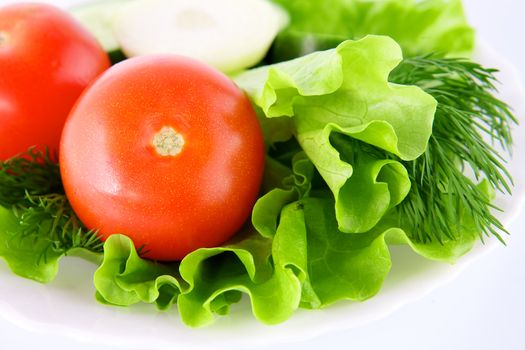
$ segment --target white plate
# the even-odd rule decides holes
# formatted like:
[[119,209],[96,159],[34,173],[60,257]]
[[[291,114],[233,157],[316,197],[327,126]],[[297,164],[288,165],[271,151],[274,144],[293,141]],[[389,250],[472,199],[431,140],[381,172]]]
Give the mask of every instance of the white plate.
[[[14,276],[4,263],[0,261],[0,316],[27,330],[42,333],[73,337],[77,340],[129,348],[166,349],[186,348],[221,349],[247,348],[303,340],[337,330],[347,329],[368,323],[386,316],[406,304],[423,297],[436,288],[457,277],[462,270],[498,244],[493,238],[485,245],[480,245],[454,266],[431,262],[417,256],[407,248],[397,247],[392,249],[393,268],[380,293],[370,300],[362,303],[341,302],[321,311],[299,310],[287,323],[270,327],[259,324],[252,316],[247,298],[233,307],[230,316],[219,318],[215,324],[207,328],[195,330],[186,328],[181,322],[175,308],[168,312],[160,313],[151,305],[139,305],[129,308],[122,308],[102,306],[95,301],[92,277],[96,267],[80,259],[66,258],[62,260],[59,277],[50,285],[42,285]],[[507,228],[518,215],[525,201],[525,167],[521,166],[525,161],[525,125],[516,129],[514,133],[515,142],[514,157],[509,167],[515,181],[514,195],[497,197],[497,204],[505,210],[499,217]],[[480,45],[476,58],[486,65],[500,68],[499,79],[503,84],[500,88],[503,99],[513,106],[516,115],[525,115],[525,91],[517,79],[518,75],[514,68],[485,45]]]

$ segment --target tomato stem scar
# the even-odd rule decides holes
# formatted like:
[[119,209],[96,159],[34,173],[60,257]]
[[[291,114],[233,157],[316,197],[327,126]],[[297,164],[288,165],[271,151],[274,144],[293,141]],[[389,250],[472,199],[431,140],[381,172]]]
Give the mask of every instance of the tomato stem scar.
[[152,143],[157,153],[162,156],[175,156],[182,152],[185,142],[184,137],[173,128],[169,126],[164,126],[159,132],[155,134]]

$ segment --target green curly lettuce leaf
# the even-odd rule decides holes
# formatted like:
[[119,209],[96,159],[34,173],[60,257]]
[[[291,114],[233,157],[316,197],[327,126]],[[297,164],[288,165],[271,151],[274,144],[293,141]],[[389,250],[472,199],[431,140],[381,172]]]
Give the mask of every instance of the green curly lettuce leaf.
[[453,56],[466,56],[474,49],[475,35],[473,28],[467,22],[461,0],[386,0],[382,1],[370,0],[328,0],[320,1],[298,0],[271,0],[288,11],[291,19],[289,27],[279,35],[274,46],[274,57],[293,56],[293,52],[299,54],[331,48],[348,39],[359,39],[371,34],[390,36],[400,44],[406,56],[412,56],[437,52],[446,53]]
[[101,260],[101,254],[78,246],[70,248],[66,248],[57,244],[58,243],[49,236],[50,229],[52,224],[51,220],[45,220],[39,224],[39,231],[28,234],[25,233],[19,219],[12,210],[0,206],[0,257],[4,259],[12,271],[19,276],[37,281],[41,283],[47,283],[51,281],[56,277],[59,267],[59,260],[64,256],[78,256],[90,261],[97,263]]
[[95,273],[94,282],[97,289],[97,299],[104,303],[122,306],[127,306],[141,302],[151,303],[156,302],[159,309],[166,309],[175,302],[183,284],[177,276],[177,267],[171,267],[141,258],[135,249],[133,242],[128,237],[121,235],[111,235],[104,244],[104,257],[102,263]]
[[[363,152],[358,160],[342,159],[340,152],[331,143],[331,136],[341,134],[388,151],[404,160],[413,160],[425,152],[432,129],[433,118],[437,104],[434,98],[417,87],[392,84],[388,82],[389,73],[402,61],[401,49],[391,38],[378,36],[369,36],[358,41],[346,41],[333,50],[319,52],[291,61],[248,71],[234,78],[238,85],[245,90],[268,119],[275,119],[282,129],[282,117],[289,117],[290,135],[294,135],[302,148],[333,192],[336,202],[336,214],[341,230],[345,232],[364,232],[370,230],[390,208],[400,203],[408,192],[410,185],[406,171],[397,161],[368,159]],[[263,127],[272,128],[271,122],[267,122]],[[267,140],[271,143],[280,140]]]
[[[17,275],[43,283],[53,280],[58,271],[58,261],[63,256],[63,252],[50,250],[48,241],[44,238],[39,238],[38,236],[24,237],[19,234],[20,230],[19,223],[12,211],[0,206],[0,255],[6,262],[12,271]],[[44,255],[47,257],[44,261]]]
[[[303,152],[297,152],[292,159],[292,168],[282,176],[279,180],[275,180],[276,184],[271,190],[258,200],[253,209],[252,214],[252,223],[259,233],[264,236],[270,238],[275,235],[278,224],[278,218],[285,205],[290,203],[309,194],[312,184],[311,184],[314,171],[314,166]],[[285,166],[268,157],[266,169],[271,169],[277,167],[286,168]]]
[[295,260],[289,260],[285,262],[299,272],[303,283],[301,306],[305,308],[320,308],[342,299],[358,301],[366,300],[378,292],[391,267],[391,262],[388,248],[381,234],[345,234],[339,231],[337,222],[335,218],[333,201],[330,197],[318,198],[308,197],[285,206],[280,216],[280,223],[276,233],[274,245],[280,248],[274,252],[276,260],[280,261],[280,251],[297,250],[293,256]]
[[204,249],[199,250],[187,256],[181,263],[180,273],[191,284],[189,289],[179,297],[178,306],[181,317],[185,323],[191,326],[198,326],[210,323],[214,320],[212,305],[223,295],[228,299],[228,294],[242,292],[246,293],[250,298],[254,316],[263,323],[270,324],[281,323],[290,317],[299,305],[301,289],[300,282],[292,270],[276,262],[273,268],[271,262],[272,240],[262,237],[253,230],[249,230],[248,237],[237,243],[220,248]]
[[215,315],[223,315],[228,313],[230,305],[240,300],[241,292],[248,294],[252,303],[253,315],[263,323],[272,324],[283,322],[290,317],[299,305],[301,289],[300,282],[291,269],[280,265],[272,266],[270,259],[272,248],[272,240],[262,237],[251,229],[237,237],[238,241],[216,248],[200,249],[190,254],[177,266],[165,266],[140,258],[128,237],[116,235],[111,237],[106,241],[104,262],[96,272],[94,280],[97,291],[97,299],[106,303],[123,306],[131,305],[139,302],[154,303],[161,309],[166,309],[176,301],[181,318],[187,325],[195,327],[206,325],[214,321]]
[[[294,230],[298,223],[286,225],[283,219],[284,208],[298,202],[303,203],[311,197],[325,200],[325,207],[327,199],[332,198],[331,207],[319,216],[311,212],[306,213],[306,221],[311,217],[318,221],[326,220],[331,221],[335,214],[333,199],[326,187],[312,187],[315,180],[308,169],[309,161],[300,150],[293,158],[293,174],[282,179],[282,186],[267,193],[258,200],[254,209],[253,223],[259,232],[263,232],[269,237],[277,235],[277,231],[285,232],[289,230]],[[479,239],[479,231],[471,212],[461,205],[458,209],[461,221],[455,224],[451,223],[451,228],[456,234],[457,239],[446,239],[441,242],[435,241],[420,242],[412,235],[403,213],[396,206],[389,209],[377,224],[370,230],[365,233],[357,234],[340,233],[341,236],[351,236],[356,237],[360,235],[376,237],[384,233],[386,242],[391,245],[405,244],[410,246],[418,255],[431,260],[449,263],[454,263],[465,254],[469,252]],[[377,158],[379,163],[384,153],[359,142],[353,141],[347,138],[339,137],[334,140],[334,144],[341,153],[342,158],[359,157],[365,156],[370,159]],[[476,187],[488,198],[494,198],[494,190],[487,181],[483,181]],[[285,192],[290,194],[285,201],[279,194]],[[299,185],[303,188],[308,188],[308,191],[298,191]],[[265,211],[266,208],[276,208],[280,210]],[[353,145],[354,147],[346,147],[345,143]],[[441,194],[445,197],[451,195],[446,193]],[[312,255],[308,255],[309,260]]]

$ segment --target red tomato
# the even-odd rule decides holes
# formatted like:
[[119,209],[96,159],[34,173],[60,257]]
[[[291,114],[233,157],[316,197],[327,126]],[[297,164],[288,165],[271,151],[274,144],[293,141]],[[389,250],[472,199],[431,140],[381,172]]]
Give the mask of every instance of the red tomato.
[[61,10],[51,6],[42,4],[17,4],[0,8],[0,160],[4,160],[25,151],[30,147],[35,146],[42,150],[47,146],[54,154],[58,149],[62,128],[69,112],[82,91],[101,73],[109,67],[109,59],[94,37],[89,33],[68,14]]
[[60,151],[61,172],[66,193],[74,210],[85,225],[91,229],[99,229],[104,239],[115,233],[122,233],[130,237],[138,248],[144,246],[145,257],[163,261],[179,260],[196,248],[218,246],[239,230],[248,218],[259,191],[264,165],[264,148],[262,134],[254,111],[248,99],[232,81],[214,69],[191,59],[177,56],[145,56],[125,61],[111,68],[81,97],[65,124]]

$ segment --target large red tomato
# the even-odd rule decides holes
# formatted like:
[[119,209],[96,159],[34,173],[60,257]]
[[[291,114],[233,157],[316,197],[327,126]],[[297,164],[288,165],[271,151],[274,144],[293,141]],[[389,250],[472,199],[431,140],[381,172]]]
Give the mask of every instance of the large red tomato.
[[145,56],[125,61],[111,68],[82,96],[65,124],[60,151],[60,161],[64,187],[73,209],[88,228],[98,229],[105,239],[111,234],[121,233],[130,237],[137,247],[144,247],[146,257],[158,260],[179,260],[194,249],[220,245],[238,231],[249,216],[258,193],[264,166],[264,148],[262,134],[254,111],[248,99],[234,83],[218,71],[194,60],[178,56]]
[[54,154],[58,149],[61,132],[65,120],[70,110],[81,93],[97,76],[109,67],[109,59],[94,37],[64,11],[48,5],[40,4],[16,4],[0,8],[0,160],[4,160],[35,146],[42,150],[48,147]]

